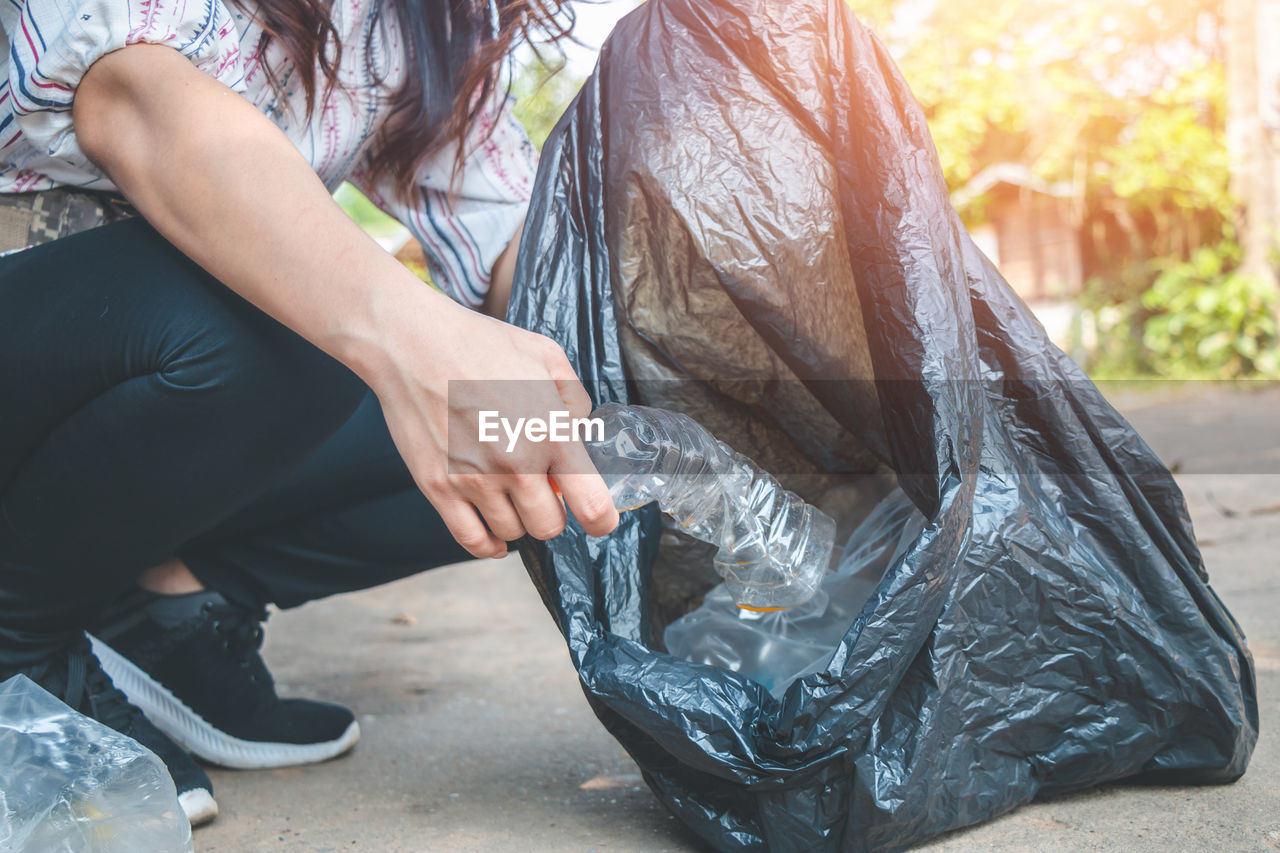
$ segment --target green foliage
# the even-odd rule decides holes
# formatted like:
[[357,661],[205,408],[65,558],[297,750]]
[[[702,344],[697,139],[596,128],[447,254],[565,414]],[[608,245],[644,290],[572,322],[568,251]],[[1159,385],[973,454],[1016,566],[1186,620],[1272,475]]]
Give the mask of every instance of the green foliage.
[[936,3],[922,16],[923,4],[917,0],[849,0],[849,4],[876,32],[890,49],[928,118],[947,184],[957,190],[989,164],[1017,158],[1027,143],[1023,136],[1027,128],[1028,104],[1020,88],[1028,62],[1025,50],[1011,34],[1020,6],[1031,7],[1031,0],[1019,4],[994,0],[968,0],[964,3]]
[[1203,63],[1181,70],[1169,83],[1151,94],[1134,113],[1125,116],[1125,126],[1116,139],[1100,149],[1100,163],[1107,165],[1103,176],[1114,195],[1132,207],[1154,210],[1163,206],[1185,210],[1205,209],[1217,213],[1226,221],[1233,213],[1235,205],[1227,189],[1230,178],[1229,161],[1223,136],[1225,101],[1225,74],[1221,63]]
[[[1097,375],[1237,376],[1275,373],[1276,293],[1235,271],[1237,250],[1230,241],[1238,205],[1229,190],[1230,166],[1226,145],[1226,86],[1222,0],[963,0],[846,0],[887,44],[928,117],[947,184],[958,191],[989,166],[1009,162],[1026,165],[1045,183],[1071,188],[1073,217],[1081,235],[1087,286],[1080,303],[1097,333],[1089,369]],[[971,226],[985,219],[985,198],[962,195],[961,217]]]
[[533,55],[528,62],[523,63],[512,81],[511,93],[517,99],[512,113],[524,126],[532,142],[540,149],[568,105],[581,87],[583,80],[574,77],[557,61],[548,62],[545,57]]
[[1235,269],[1239,262],[1240,248],[1234,242],[1196,250],[1189,261],[1169,264],[1142,297],[1142,306],[1154,314],[1145,323],[1142,342],[1151,353],[1158,353],[1163,371],[1176,378],[1242,378],[1260,375],[1274,376],[1280,373],[1280,359],[1276,358],[1280,340],[1276,317],[1280,297],[1272,287]]
[[334,194],[334,199],[347,215],[368,233],[375,237],[394,231],[401,227],[394,219],[383,212],[355,187],[349,183],[343,183]]
[[1084,202],[1115,197],[1134,208],[1230,211],[1224,137],[1225,91],[1220,42],[1219,0],[1189,0],[1154,5],[1147,0],[966,0],[960,4],[917,0],[847,0],[888,45],[929,120],[947,183],[956,191],[989,165],[1011,161],[1029,164],[1042,180],[1075,184]]
[[1280,377],[1280,324],[1280,294],[1259,279],[1239,272],[1241,249],[1229,238],[1217,245],[1196,249],[1188,261],[1154,262],[1154,272],[1132,272],[1135,281],[1149,281],[1154,274],[1154,282],[1127,301],[1100,291],[1097,280],[1087,289],[1081,303],[1098,339],[1085,367],[1097,379],[1129,379],[1153,375],[1173,379],[1228,379]]
[[1143,330],[1151,312],[1142,305],[1141,294],[1150,285],[1151,275],[1146,264],[1130,267],[1124,274],[1107,279],[1095,277],[1087,281],[1080,298],[1082,338],[1086,324],[1092,340],[1086,348],[1084,340],[1073,341],[1072,351],[1087,353],[1083,365],[1092,378],[1104,380],[1126,380],[1160,373],[1143,342]]

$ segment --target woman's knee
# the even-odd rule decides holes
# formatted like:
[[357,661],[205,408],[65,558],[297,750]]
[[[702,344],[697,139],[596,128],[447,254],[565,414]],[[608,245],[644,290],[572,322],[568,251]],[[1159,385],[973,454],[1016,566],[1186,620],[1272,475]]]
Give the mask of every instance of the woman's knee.
[[217,410],[223,422],[251,424],[266,436],[288,433],[288,440],[304,443],[309,435],[320,441],[338,428],[355,410],[367,389],[349,369],[293,332],[247,305],[213,304],[186,318],[185,329],[163,353],[154,375],[173,394],[188,400],[198,397]]
[[173,398],[173,403],[201,410],[229,429],[251,428],[269,442],[272,436],[304,445],[322,440],[339,427],[357,407],[367,388],[349,369],[218,282],[145,225],[123,229],[116,247],[149,260],[139,273],[128,301],[132,310],[146,317],[131,325],[134,339],[129,374],[149,374],[162,394]]

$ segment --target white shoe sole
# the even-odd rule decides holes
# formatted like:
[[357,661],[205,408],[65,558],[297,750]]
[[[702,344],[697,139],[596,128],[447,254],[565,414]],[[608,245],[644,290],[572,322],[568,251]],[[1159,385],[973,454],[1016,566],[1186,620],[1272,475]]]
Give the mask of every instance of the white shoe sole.
[[232,769],[263,769],[288,767],[317,763],[333,758],[351,749],[360,738],[359,725],[354,719],[338,739],[320,743],[302,744],[250,741],[231,736],[217,729],[145,672],[97,638],[89,635],[93,650],[102,667],[131,703],[138,707],[153,725],[183,748],[207,762]]
[[218,807],[210,792],[203,788],[197,788],[178,795],[179,803],[192,827],[206,823],[214,819],[218,813]]

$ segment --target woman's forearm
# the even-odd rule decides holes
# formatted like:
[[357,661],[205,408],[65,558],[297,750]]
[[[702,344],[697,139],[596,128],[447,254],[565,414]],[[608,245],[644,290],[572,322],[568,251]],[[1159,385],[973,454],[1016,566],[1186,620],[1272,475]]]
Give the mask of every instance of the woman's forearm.
[[[523,407],[532,413],[566,409],[575,417],[586,417],[592,405],[561,348],[546,338],[469,311],[421,283],[346,217],[289,139],[243,98],[201,72],[179,53],[165,46],[133,45],[102,57],[90,68],[77,90],[72,116],[80,146],[159,232],[223,283],[354,370],[376,392],[393,439],[422,492],[432,501],[459,542],[477,557],[504,554],[506,542],[528,533],[544,540],[563,530],[566,514],[547,477],[554,474],[568,506],[590,534],[603,535],[618,522],[611,498],[580,443],[532,444],[511,455],[479,441],[472,427],[481,411],[515,407],[510,380],[521,380]],[[471,390],[462,400],[449,393],[453,379]]]
[[231,288],[368,379],[378,367],[377,316],[408,287],[420,292],[414,298],[435,296],[440,311],[456,309],[452,302],[428,291],[340,211],[311,167],[278,128],[241,97],[204,74],[173,49],[140,43],[107,55],[92,66],[77,91],[73,115],[78,139],[85,152],[169,241]]

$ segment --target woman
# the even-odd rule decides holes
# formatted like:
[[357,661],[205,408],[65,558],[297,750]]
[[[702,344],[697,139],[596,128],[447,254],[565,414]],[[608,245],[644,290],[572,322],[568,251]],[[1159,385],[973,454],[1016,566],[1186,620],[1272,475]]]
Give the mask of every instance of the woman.
[[[607,534],[618,521],[606,489],[578,444],[533,444],[512,458],[457,427],[510,403],[503,380],[516,380],[531,406],[586,415],[591,403],[556,344],[476,311],[502,315],[532,173],[532,150],[495,95],[499,67],[517,39],[536,28],[562,36],[559,2],[470,3],[441,0],[44,0],[0,9],[9,59],[0,93],[0,234],[14,251],[0,261],[0,680],[22,671],[79,710],[144,742],[167,763],[193,824],[217,814],[209,779],[186,752],[229,766],[266,767],[320,761],[349,749],[359,734],[350,711],[330,704],[278,699],[258,651],[266,603],[286,607],[473,556],[502,556],[513,538],[557,536],[568,508],[593,535]],[[420,283],[349,221],[329,195],[342,179],[352,180],[417,234],[444,295]],[[450,380],[468,380],[466,400],[448,393]],[[112,679],[146,710],[146,718],[113,687]],[[109,678],[87,644],[92,630]]]

